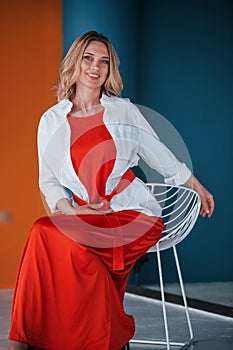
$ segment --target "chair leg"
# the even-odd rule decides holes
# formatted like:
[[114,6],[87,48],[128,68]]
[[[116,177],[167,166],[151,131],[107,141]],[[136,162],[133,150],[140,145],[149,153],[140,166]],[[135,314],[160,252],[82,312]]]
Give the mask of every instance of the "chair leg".
[[165,298],[162,267],[161,260],[161,256],[159,248],[159,243],[156,243],[156,249],[158,266],[159,274],[159,280],[161,292],[162,305],[164,322],[165,331],[166,339],[164,340],[158,340],[132,339],[129,343],[156,345],[161,345],[166,346],[167,350],[171,350],[171,346],[181,347],[179,348],[181,349],[185,348],[192,343],[193,339],[193,332],[191,323],[189,313],[184,287],[180,266],[177,253],[175,246],[173,246],[173,250],[179,281],[183,299],[186,315],[190,336],[190,340],[183,342],[174,342],[169,339],[169,335],[167,315]]
[[159,243],[158,242],[156,246],[157,248],[157,257],[159,273],[160,287],[161,291],[161,295],[163,312],[164,323],[166,339],[167,350],[170,350],[169,336],[168,325],[166,308],[164,290],[163,278],[161,260],[159,247]]
[[181,292],[182,292],[183,301],[185,309],[186,317],[188,325],[190,336],[190,342],[193,338],[193,332],[190,317],[188,307],[185,290],[184,287],[183,280],[180,267],[179,261],[176,248],[177,247],[173,246],[173,250],[176,266],[179,279]]

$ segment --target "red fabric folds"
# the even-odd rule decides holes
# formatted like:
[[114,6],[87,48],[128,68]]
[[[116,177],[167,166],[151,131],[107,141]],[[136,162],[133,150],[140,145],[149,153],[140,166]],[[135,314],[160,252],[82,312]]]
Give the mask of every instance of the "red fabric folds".
[[[49,350],[119,350],[134,335],[134,322],[132,316],[127,315],[123,309],[123,298],[130,270],[138,258],[142,255],[160,238],[163,227],[161,219],[156,220],[152,217],[142,216],[135,212],[135,220],[144,226],[145,234],[141,237],[123,247],[124,257],[124,270],[114,271],[112,264],[113,248],[94,248],[82,245],[70,239],[60,232],[50,217],[45,217],[36,221],[24,249],[18,272],[12,311],[12,324],[9,338],[23,342]],[[116,213],[121,224],[126,225],[132,218],[133,212],[125,212]],[[110,214],[104,218],[111,221]],[[91,216],[85,216],[87,222]]]

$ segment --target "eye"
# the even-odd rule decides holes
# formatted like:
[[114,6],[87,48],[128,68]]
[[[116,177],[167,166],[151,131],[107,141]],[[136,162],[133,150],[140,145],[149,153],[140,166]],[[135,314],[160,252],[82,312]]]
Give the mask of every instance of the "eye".
[[83,58],[84,59],[88,61],[91,61],[92,60],[92,56],[88,55],[84,55]]
[[104,64],[109,65],[109,60],[105,59],[103,59],[102,62]]

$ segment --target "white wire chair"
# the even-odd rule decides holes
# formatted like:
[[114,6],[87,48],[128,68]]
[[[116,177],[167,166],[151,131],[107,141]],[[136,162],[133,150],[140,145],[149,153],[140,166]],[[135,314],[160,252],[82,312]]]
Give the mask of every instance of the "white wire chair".
[[[182,241],[191,231],[199,215],[201,203],[199,195],[192,189],[182,186],[172,186],[164,184],[150,183],[146,183],[162,208],[162,217],[165,227],[161,238],[154,247],[150,248],[148,252],[157,252],[157,256],[161,294],[163,313],[165,332],[166,339],[162,340],[151,340],[133,339],[129,342],[135,343],[139,343],[155,345],[164,345],[169,350],[171,346],[182,347],[189,345],[193,340],[193,333],[187,302],[181,271],[176,248],[176,245]],[[160,252],[169,248],[173,249],[174,256],[182,295],[189,332],[189,340],[181,342],[172,341],[169,337],[168,323],[165,299],[163,277]]]

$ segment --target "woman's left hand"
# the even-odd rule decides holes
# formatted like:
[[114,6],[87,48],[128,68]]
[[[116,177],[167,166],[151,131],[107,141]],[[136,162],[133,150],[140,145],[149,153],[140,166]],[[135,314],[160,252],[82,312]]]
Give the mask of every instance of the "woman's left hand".
[[88,203],[88,207],[92,209],[102,213],[103,214],[109,214],[113,213],[113,211],[111,207],[109,206],[109,202],[99,202],[101,203],[93,204]]
[[196,177],[192,175],[188,181],[187,180],[186,185],[192,188],[200,195],[201,201],[201,206],[200,215],[203,217],[207,216],[206,215],[210,218],[212,216],[215,206],[213,195],[200,183]]

